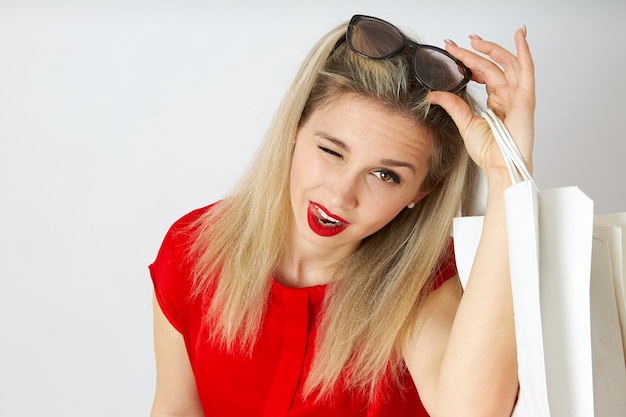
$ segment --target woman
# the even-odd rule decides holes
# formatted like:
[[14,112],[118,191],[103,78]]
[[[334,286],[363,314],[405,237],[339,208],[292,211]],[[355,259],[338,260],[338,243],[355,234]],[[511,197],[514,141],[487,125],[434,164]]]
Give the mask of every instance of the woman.
[[[488,106],[506,123],[530,165],[533,136],[534,91],[533,65],[523,28],[515,33],[517,57],[495,44],[471,35],[472,48],[491,59],[446,42],[446,51],[408,41],[400,31],[383,20],[359,15],[322,38],[306,59],[250,169],[233,192],[222,201],[186,215],[172,226],[150,270],[155,287],[155,347],[157,363],[157,385],[152,416],[313,416],[407,416],[510,415],[517,393],[516,354],[503,202],[503,190],[511,184],[508,173],[486,122],[474,113],[475,107],[465,87],[470,78],[487,86]],[[460,292],[449,235],[452,219],[471,192],[476,164],[487,174],[488,193],[483,234],[467,288]]]

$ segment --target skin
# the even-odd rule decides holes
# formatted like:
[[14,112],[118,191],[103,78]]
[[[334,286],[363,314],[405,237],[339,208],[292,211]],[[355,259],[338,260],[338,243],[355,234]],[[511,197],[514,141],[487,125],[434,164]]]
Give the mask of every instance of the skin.
[[[412,338],[403,349],[404,359],[431,417],[450,416],[510,416],[518,387],[513,311],[509,276],[503,191],[511,184],[508,172],[487,123],[454,94],[433,92],[430,101],[445,108],[458,126],[470,155],[487,175],[488,193],[483,232],[467,288],[462,296],[454,279],[449,280],[430,295]],[[427,136],[401,116],[391,114],[364,100],[350,102],[368,114],[359,123],[359,114],[353,114],[343,98],[334,104],[318,110],[299,130],[294,153],[294,169],[292,173],[292,196],[293,216],[290,220],[292,250],[286,250],[279,266],[280,276],[288,285],[303,286],[324,283],[335,262],[355,248],[362,238],[377,230],[411,202],[423,197],[421,189],[423,159],[429,151]],[[534,70],[524,28],[515,33],[516,55],[495,44],[473,36],[470,43],[476,53],[447,42],[446,49],[472,69],[475,81],[486,85],[489,106],[502,120],[516,140],[530,170],[534,123]],[[202,416],[194,381],[182,337],[169,323],[155,301],[154,331],[157,366],[157,386],[151,416]],[[312,199],[351,223],[347,229],[329,240],[311,232],[306,222],[306,208]],[[380,183],[380,168],[390,168],[379,161],[382,157],[413,163],[417,174],[404,179],[403,187]],[[328,134],[348,145],[349,153],[328,139]],[[383,196],[390,197],[382,211],[375,206]],[[394,167],[397,171],[410,169]],[[410,136],[414,142],[405,141]]]
[[156,389],[150,417],[204,417],[191,367],[182,335],[173,327],[163,313],[155,297],[153,301],[154,315],[153,319],[155,356],[157,366],[156,379]]
[[[290,177],[290,192],[292,215],[289,225],[289,234],[278,269],[278,277],[284,284],[301,287],[328,283],[335,264],[352,253],[364,238],[381,229],[410,203],[415,203],[427,193],[421,191],[422,183],[428,172],[432,142],[427,132],[405,116],[385,110],[375,103],[352,94],[348,94],[313,112],[297,133]],[[309,226],[306,216],[311,202],[321,205],[331,213],[348,222],[349,226],[339,234],[331,237],[318,236]]]
[[[510,416],[518,387],[513,311],[509,274],[503,190],[512,185],[500,152],[485,120],[473,114],[466,104],[455,95],[437,92],[431,94],[431,101],[444,107],[453,118],[458,126],[470,155],[487,175],[488,193],[483,232],[468,285],[462,297],[452,287],[454,283],[448,282],[432,294],[426,305],[414,338],[405,348],[405,360],[424,403],[431,416]],[[496,44],[471,36],[471,46],[489,59],[449,42],[445,48],[472,69],[475,81],[485,84],[488,94],[488,106],[502,119],[516,141],[530,170],[532,166],[532,154],[535,104],[534,67],[523,27],[515,33],[516,56]]]

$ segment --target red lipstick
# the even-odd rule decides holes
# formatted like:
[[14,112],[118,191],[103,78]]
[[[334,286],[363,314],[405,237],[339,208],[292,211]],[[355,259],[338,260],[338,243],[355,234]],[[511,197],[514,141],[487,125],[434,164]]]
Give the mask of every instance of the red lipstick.
[[331,213],[324,207],[316,203],[310,202],[308,209],[308,223],[312,231],[321,236],[326,237],[334,236],[340,233],[348,227],[349,223],[343,219]]

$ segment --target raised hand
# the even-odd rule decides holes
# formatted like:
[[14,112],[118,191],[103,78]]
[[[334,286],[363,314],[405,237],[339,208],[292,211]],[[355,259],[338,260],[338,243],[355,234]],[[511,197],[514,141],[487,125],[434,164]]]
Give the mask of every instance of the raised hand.
[[[525,159],[528,168],[532,173],[532,150],[534,138],[535,83],[533,62],[526,38],[526,28],[516,30],[514,38],[517,52],[517,56],[495,43],[486,41],[475,35],[470,36],[472,48],[480,54],[460,47],[450,41],[446,41],[446,49],[466,64],[473,71],[473,80],[486,86],[488,96],[487,105],[505,124],[516,142]],[[464,139],[468,152],[474,161],[489,175],[494,171],[505,170],[504,162],[486,121],[474,113],[464,101],[454,94],[442,92],[432,92],[430,97],[433,104],[441,105],[451,115]]]

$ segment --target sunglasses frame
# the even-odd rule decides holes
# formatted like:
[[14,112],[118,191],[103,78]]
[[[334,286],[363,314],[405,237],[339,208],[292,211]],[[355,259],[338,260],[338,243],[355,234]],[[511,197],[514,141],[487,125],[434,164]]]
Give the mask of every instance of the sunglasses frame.
[[[472,77],[472,73],[470,69],[458,59],[444,49],[430,45],[420,44],[411,40],[398,28],[394,25],[382,19],[370,16],[362,15],[354,15],[350,20],[346,34],[338,43],[339,44],[345,41],[350,49],[355,53],[365,58],[378,60],[385,59],[395,55],[408,46],[413,50],[412,61],[412,65],[414,74],[419,83],[428,89],[434,91],[420,76],[416,68],[417,63],[416,58],[419,49],[429,49],[441,54],[455,62],[462,71],[463,78],[457,85],[450,89],[446,90],[438,90],[455,93],[465,88]],[[396,32],[402,37],[402,44],[390,53],[380,57],[373,57],[357,50],[351,42],[351,38],[354,27],[362,20],[373,21],[387,26]]]

